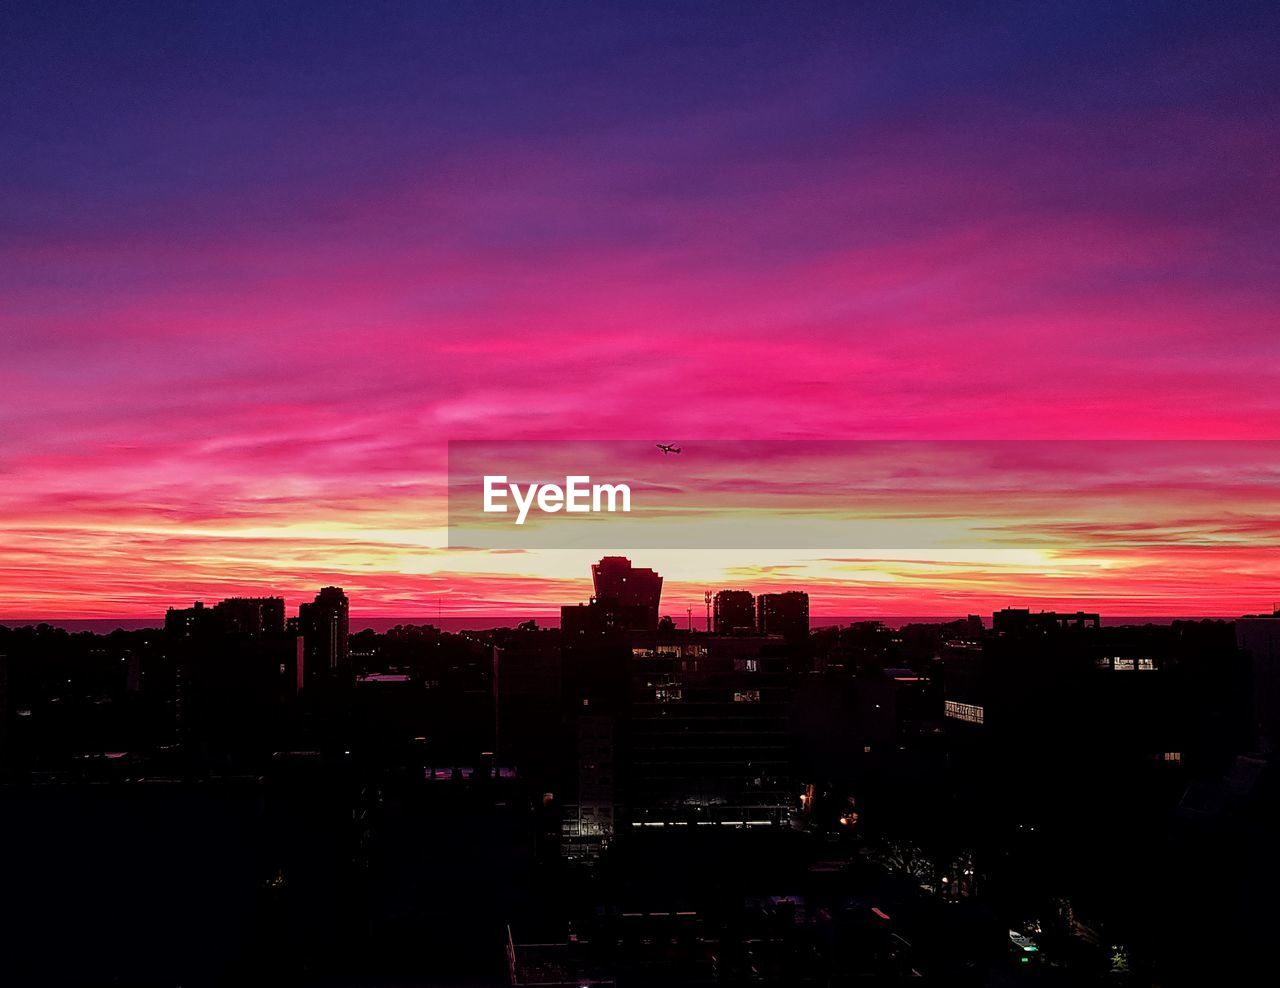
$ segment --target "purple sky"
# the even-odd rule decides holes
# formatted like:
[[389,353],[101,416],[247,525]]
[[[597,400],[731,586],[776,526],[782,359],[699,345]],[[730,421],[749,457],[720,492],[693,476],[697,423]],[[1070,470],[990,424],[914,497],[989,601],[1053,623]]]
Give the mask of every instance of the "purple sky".
[[[357,603],[388,614],[429,606],[445,587],[476,609],[568,593],[542,562],[460,561],[439,550],[445,440],[463,438],[1023,437],[1273,438],[1280,434],[1279,79],[1275,4],[1072,4],[248,4],[10,5],[0,12],[0,218],[0,614],[145,614],[186,597],[276,589],[294,597],[329,579],[355,588]],[[1241,601],[1264,580],[1234,572],[1223,577]]]

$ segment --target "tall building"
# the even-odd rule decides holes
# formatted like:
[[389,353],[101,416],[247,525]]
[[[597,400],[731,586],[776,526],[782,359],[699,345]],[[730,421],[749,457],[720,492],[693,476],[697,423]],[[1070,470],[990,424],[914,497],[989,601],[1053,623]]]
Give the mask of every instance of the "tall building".
[[714,629],[717,634],[750,633],[756,630],[755,598],[751,592],[744,590],[721,590],[716,593],[714,599]]
[[757,611],[756,630],[763,635],[780,635],[792,642],[804,641],[809,635],[809,595],[802,591],[788,591],[782,593],[760,594],[756,600]]
[[341,587],[323,587],[312,603],[302,603],[299,608],[298,629],[304,640],[304,674],[307,682],[314,682],[328,675],[347,672],[349,665],[349,602]]
[[625,557],[605,557],[592,567],[595,595],[589,604],[561,608],[562,696],[566,745],[572,752],[573,769],[566,773],[561,840],[561,852],[571,859],[592,860],[614,837],[616,798],[615,760],[619,726],[626,721],[629,635],[632,631],[651,632],[657,629],[662,577],[651,569],[635,569]]
[[583,711],[574,720],[574,748],[576,756],[576,775],[572,802],[565,804],[562,811],[561,854],[572,860],[594,861],[615,836],[617,800],[615,772],[617,755],[616,740],[617,719],[610,715],[598,715]]
[[563,729],[561,713],[562,693],[562,657],[558,633],[551,631],[530,631],[494,646],[492,679],[496,741],[495,754],[500,764],[517,766],[521,776],[553,789],[560,765],[558,755]]
[[615,783],[614,768],[617,721],[625,705],[627,629],[648,612],[634,606],[624,611],[615,598],[593,599],[589,604],[562,607],[561,622],[563,740],[571,764],[563,774],[564,803],[562,807],[561,854],[572,860],[594,860],[614,836]]
[[607,556],[591,566],[596,600],[612,602],[622,614],[627,627],[639,630],[655,630],[657,626],[662,583],[662,577],[652,569],[633,567],[629,559],[618,556]]
[[626,657],[627,697],[620,719],[621,737],[618,777],[625,812],[632,826],[707,824],[735,827],[777,827],[787,825],[792,807],[788,737],[788,712],[793,692],[793,678],[788,671],[787,648],[776,640],[752,635],[718,636],[630,632]]

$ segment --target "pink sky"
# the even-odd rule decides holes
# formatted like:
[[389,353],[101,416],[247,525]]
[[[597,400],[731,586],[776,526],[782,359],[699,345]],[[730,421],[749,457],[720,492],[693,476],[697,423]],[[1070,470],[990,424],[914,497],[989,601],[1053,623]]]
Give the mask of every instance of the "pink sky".
[[[243,26],[206,25],[133,64],[116,52],[146,33],[122,14],[99,39],[88,23],[71,56],[30,24],[14,27],[13,188],[0,250],[0,617],[150,616],[190,599],[279,592],[295,604],[326,582],[346,586],[361,614],[460,613],[543,612],[588,595],[590,555],[456,553],[443,549],[445,443],[452,438],[593,438],[682,441],[770,438],[1280,438],[1277,118],[1271,61],[1250,18],[1141,20],[1099,6],[1096,18],[995,27],[948,14],[936,25],[824,12],[818,19],[610,24],[588,9],[529,34],[518,24],[406,22],[393,30],[321,19],[270,45]],[[632,550],[636,562],[666,572],[675,614],[707,584],[809,588],[816,613],[952,614],[1018,603],[1160,614],[1259,610],[1280,594],[1270,530],[1215,548],[1115,546],[1086,524],[1037,562],[826,561],[779,552],[742,563]],[[1181,492],[1150,488],[1158,511],[1176,509]]]

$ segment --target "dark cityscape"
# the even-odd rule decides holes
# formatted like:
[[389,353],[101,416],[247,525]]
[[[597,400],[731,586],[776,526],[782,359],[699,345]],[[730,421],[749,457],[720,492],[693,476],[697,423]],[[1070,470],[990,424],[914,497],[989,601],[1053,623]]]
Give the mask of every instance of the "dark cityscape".
[[947,988],[1233,988],[1271,983],[1280,905],[1280,2],[1269,0],[6,0],[0,17],[0,988],[852,988],[919,983]]
[[594,595],[564,607],[559,629],[521,625],[452,635],[427,624],[350,634],[347,595],[329,586],[288,616],[281,597],[237,598],[167,610],[161,629],[74,634],[48,626],[0,628],[0,787],[10,851],[4,910],[12,983],[131,984],[838,985],[922,980],[942,984],[1195,984],[1249,969],[1275,921],[1277,669],[1280,615],[1104,627],[1096,614],[1002,609],[990,617],[892,628],[874,621],[811,627],[806,592],[709,591],[706,621],[683,629],[661,611],[662,576],[614,555],[593,566]]

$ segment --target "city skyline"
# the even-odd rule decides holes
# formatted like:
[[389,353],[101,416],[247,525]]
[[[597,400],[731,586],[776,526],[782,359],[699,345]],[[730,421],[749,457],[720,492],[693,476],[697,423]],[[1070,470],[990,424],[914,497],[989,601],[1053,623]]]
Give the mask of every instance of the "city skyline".
[[[723,596],[747,595],[757,629],[756,604],[764,599],[796,594],[817,604],[810,613],[812,628],[836,628],[851,622],[886,623],[889,628],[905,623],[942,623],[977,618],[989,625],[992,614],[1011,609],[1044,614],[1090,612],[1079,600],[1054,608],[1020,598],[992,598],[978,608],[920,613],[881,611],[870,608],[857,612],[842,612],[812,596],[809,585],[780,578],[757,590],[740,584],[699,586],[696,596],[664,597],[657,616],[671,621],[677,630],[705,631]],[[123,630],[160,629],[175,615],[218,617],[220,611],[247,606],[258,609],[264,603],[293,613],[308,606],[315,597],[316,587],[290,590],[263,587],[255,597],[216,588],[201,598],[169,601],[160,612],[145,615],[84,617],[32,616],[0,616],[0,627],[17,628],[45,623],[58,627],[104,633],[117,626]],[[448,613],[443,611],[396,614],[371,613],[353,599],[350,622],[352,633],[363,630],[387,631],[393,624],[437,626],[447,631],[502,629],[530,620],[545,628],[560,628],[563,608],[585,606],[599,597],[590,576],[560,584],[566,595],[550,601],[497,612]],[[1157,625],[1182,620],[1228,621],[1280,612],[1280,600],[1258,602],[1237,612],[1094,612],[1108,627],[1150,622]],[[682,587],[680,593],[692,595],[695,589]],[[716,627],[720,629],[720,617],[714,616]],[[340,592],[347,588],[329,587]]]
[[1280,168],[1280,4],[1090,0],[493,0],[17,2],[0,5],[0,810],[6,841],[0,982],[26,986],[671,988],[896,985],[1157,988],[1249,983],[1280,918]]

